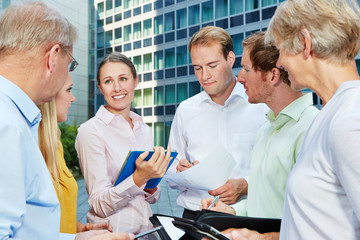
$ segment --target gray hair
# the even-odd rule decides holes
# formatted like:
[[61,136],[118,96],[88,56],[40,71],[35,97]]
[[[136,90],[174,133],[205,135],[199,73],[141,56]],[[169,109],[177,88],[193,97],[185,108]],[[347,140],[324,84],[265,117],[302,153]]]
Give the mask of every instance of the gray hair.
[[267,42],[274,42],[278,48],[282,48],[286,52],[290,54],[296,54],[303,50],[303,45],[302,41],[303,37],[301,30],[306,29],[311,33],[312,49],[317,57],[331,61],[331,62],[344,63],[354,60],[360,48],[360,10],[358,4],[353,0],[287,0],[279,6],[269,24],[265,40]]
[[77,38],[77,32],[75,27],[53,7],[39,1],[35,1],[33,2],[27,2],[17,5],[12,5],[5,9],[5,10],[0,18],[0,56],[9,53],[16,51],[21,51],[32,50],[36,51],[41,50],[45,51],[55,44],[60,44],[68,48],[72,48],[74,42]]

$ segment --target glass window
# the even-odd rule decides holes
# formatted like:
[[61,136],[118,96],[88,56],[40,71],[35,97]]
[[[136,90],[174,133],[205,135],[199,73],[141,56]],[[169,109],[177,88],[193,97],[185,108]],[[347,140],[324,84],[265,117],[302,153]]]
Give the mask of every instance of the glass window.
[[104,16],[104,9],[105,11],[104,6],[104,2],[101,2],[97,4],[97,11],[100,17]]
[[148,53],[150,54],[146,54],[143,56],[144,68],[144,72],[151,71],[152,69],[151,70],[152,64],[152,53]]
[[164,68],[164,62],[163,51],[161,50],[162,51],[158,51],[154,53],[154,68],[155,70],[159,70]]
[[113,6],[113,0],[106,0],[106,8],[107,12],[108,10],[112,10]]
[[358,59],[357,61],[356,59],[356,64],[359,75],[360,73],[360,59]]
[[117,22],[122,20],[122,14],[120,13],[114,16],[114,21]]
[[134,56],[132,61],[133,61],[135,68],[139,74],[140,73],[142,72],[142,68],[141,55],[137,56]]
[[101,19],[97,20],[97,28],[102,28],[104,25],[104,19]]
[[163,0],[158,0],[154,2],[154,10],[155,10],[159,9],[163,7]]
[[177,29],[186,27],[187,25],[186,21],[187,17],[187,12],[186,8],[182,8],[184,9],[177,10],[176,13]]
[[216,5],[215,11],[215,15],[216,19],[224,17],[228,15],[228,1],[226,0],[215,0],[215,7]]
[[191,6],[189,8],[189,19],[188,17],[189,25],[191,25],[198,24],[200,21],[200,9],[199,4]]
[[110,46],[112,43],[113,35],[113,31],[111,30],[109,31],[107,31],[105,37],[105,42],[106,46]]
[[122,41],[122,28],[120,27],[115,29],[114,28],[115,42],[114,40],[115,44],[121,43]]
[[157,146],[164,146],[164,123],[162,122],[157,122],[155,123],[154,124],[154,145]]
[[134,97],[132,103],[133,107],[137,107],[141,106],[141,89],[137,89],[139,90],[135,90],[134,95]]
[[278,2],[275,0],[262,0],[262,5],[263,7],[276,4]]
[[144,5],[143,8],[143,13],[146,13],[152,11],[152,4],[150,3],[151,4]]
[[154,18],[154,32],[155,36],[157,34],[162,34],[164,31],[163,20],[163,16],[161,15]]
[[124,42],[130,41],[131,39],[131,25],[126,25],[128,26],[124,26]]
[[242,55],[243,51],[242,44],[243,38],[244,40],[243,33],[238,33],[240,34],[236,34],[231,36],[233,41],[234,48],[234,52],[236,56],[241,55]]
[[141,4],[142,2],[142,0],[133,0],[133,6],[137,6]]
[[124,9],[127,9],[131,7],[131,1],[133,0],[124,0]]
[[97,58],[100,59],[104,57],[104,49],[101,49],[97,51]]
[[230,0],[230,13],[231,15],[243,12],[243,0]]
[[132,11],[130,10],[126,11],[125,10],[123,17],[124,15],[124,19],[132,18],[131,17],[131,15]]
[[174,104],[175,102],[175,85],[166,85],[165,88],[165,104]]
[[183,46],[177,47],[176,52],[177,58],[176,56],[177,62],[176,66],[177,65],[178,66],[187,64],[187,46],[185,45]]
[[113,21],[113,17],[111,16],[109,17],[107,17],[106,20],[106,24],[111,24]]
[[182,84],[177,84],[177,103],[183,102],[182,101],[187,99],[187,83],[180,83]]
[[171,31],[174,30],[174,12],[170,12],[170,13],[165,14],[165,32]]
[[170,48],[172,49],[166,49],[165,52],[165,68],[174,67],[175,65],[175,48]]
[[174,4],[174,0],[165,0],[165,7],[169,6]]
[[208,1],[203,3],[202,4],[202,22],[204,22],[209,21],[213,19],[213,1]]
[[133,9],[133,16],[136,16],[141,14],[141,7],[140,7]]
[[195,82],[189,82],[189,97],[191,97],[195,95],[200,92],[200,85],[198,81],[193,81]]
[[172,122],[165,122],[165,143],[166,145],[163,147],[167,147],[167,143],[168,143],[171,129],[171,126]]
[[259,8],[259,0],[245,0],[245,9],[246,11],[255,9]]
[[254,11],[252,12],[246,13],[245,17],[246,21],[246,24],[259,21],[260,19],[260,15],[259,11]]
[[97,34],[97,48],[103,48],[105,45],[104,39],[105,35],[105,33],[103,32],[101,32]]
[[152,35],[152,19],[146,19],[148,20],[144,20],[143,23],[143,33],[144,37],[148,37],[148,36]]
[[163,86],[158,86],[154,88],[154,104],[157,105],[163,105],[164,103],[164,97]]
[[122,0],[114,0],[115,8],[115,12],[117,12],[121,10],[122,10]]
[[137,39],[141,38],[141,22],[136,22],[138,23],[134,23],[133,26],[133,40],[137,40]]
[[143,95],[144,93],[143,102],[143,106],[149,106],[153,105],[152,100],[152,88],[146,88],[148,89],[144,89]]

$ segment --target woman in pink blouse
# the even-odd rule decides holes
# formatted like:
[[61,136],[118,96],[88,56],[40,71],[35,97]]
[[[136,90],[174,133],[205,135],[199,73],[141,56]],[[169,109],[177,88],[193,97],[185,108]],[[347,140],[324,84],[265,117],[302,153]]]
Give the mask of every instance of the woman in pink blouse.
[[165,154],[165,150],[161,147],[154,147],[155,152],[149,161],[143,161],[148,153],[143,153],[136,161],[136,169],[134,173],[115,187],[113,185],[130,149],[153,149],[153,137],[150,129],[143,121],[141,117],[130,110],[131,104],[139,78],[132,61],[122,54],[115,52],[104,58],[99,64],[97,76],[97,85],[107,102],[107,106],[101,106],[94,117],[82,124],[79,128],[75,146],[77,151],[89,198],[90,209],[87,215],[88,221],[100,218],[108,218],[115,232],[130,230],[139,226],[151,224],[148,220],[152,213],[149,203],[155,203],[160,197],[160,188],[144,189],[146,183],[149,179],[163,177],[170,160],[170,154]]

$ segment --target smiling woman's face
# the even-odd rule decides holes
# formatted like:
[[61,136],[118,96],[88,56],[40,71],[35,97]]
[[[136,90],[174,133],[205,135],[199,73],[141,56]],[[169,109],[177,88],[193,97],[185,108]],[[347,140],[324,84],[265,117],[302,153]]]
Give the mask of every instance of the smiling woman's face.
[[138,77],[134,78],[131,71],[130,67],[125,64],[121,62],[107,62],[101,67],[99,76],[100,82],[98,86],[105,99],[107,103],[107,109],[112,113],[117,114],[121,114],[128,113],[130,109],[132,101],[134,97],[134,91],[138,83]]

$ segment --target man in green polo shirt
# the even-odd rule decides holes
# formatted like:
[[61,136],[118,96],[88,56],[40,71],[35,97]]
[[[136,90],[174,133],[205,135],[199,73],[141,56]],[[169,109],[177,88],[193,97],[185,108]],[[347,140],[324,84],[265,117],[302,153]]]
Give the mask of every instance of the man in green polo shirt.
[[[319,111],[313,105],[312,94],[303,95],[302,91],[296,91],[291,88],[291,76],[288,76],[287,72],[276,67],[276,63],[279,56],[279,52],[275,46],[264,44],[264,32],[258,32],[246,38],[243,42],[244,51],[241,63],[243,67],[238,76],[238,81],[244,84],[249,103],[265,103],[271,109],[267,115],[268,120],[262,127],[257,134],[254,145],[251,158],[250,174],[247,200],[236,203],[230,206],[218,201],[211,210],[226,212],[236,215],[253,217],[276,218],[281,218],[284,201],[286,181],[289,174],[296,162],[296,158],[299,152],[305,135],[310,125]],[[202,207],[207,208],[211,202],[212,198],[202,200]]]

